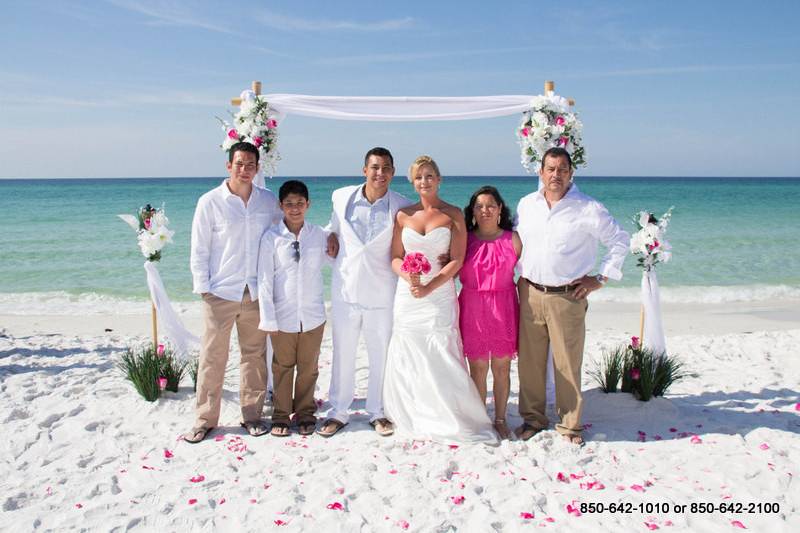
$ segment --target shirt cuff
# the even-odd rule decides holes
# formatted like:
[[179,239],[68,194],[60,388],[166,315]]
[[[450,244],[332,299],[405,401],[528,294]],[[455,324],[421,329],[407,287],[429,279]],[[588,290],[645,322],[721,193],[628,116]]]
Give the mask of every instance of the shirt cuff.
[[279,329],[276,321],[267,321],[261,320],[259,324],[258,328],[263,331],[278,331]]
[[193,293],[197,294],[201,294],[210,292],[210,286],[208,282],[199,282],[195,279],[193,286]]
[[598,272],[609,279],[617,280],[621,280],[623,276],[622,271],[616,268],[611,265],[601,265],[601,266]]

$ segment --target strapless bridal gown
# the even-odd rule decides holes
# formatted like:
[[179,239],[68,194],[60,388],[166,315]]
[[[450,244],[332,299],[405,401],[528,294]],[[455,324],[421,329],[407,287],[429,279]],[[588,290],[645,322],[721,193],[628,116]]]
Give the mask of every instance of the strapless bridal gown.
[[[412,297],[407,281],[400,278],[395,296],[393,332],[388,351],[383,390],[384,406],[387,417],[394,422],[398,436],[409,438],[442,442],[481,442],[496,444],[498,440],[484,406],[468,373],[464,357],[458,325],[458,308],[454,283],[451,279],[427,296],[419,299]],[[410,228],[402,229],[402,240],[406,253],[422,252],[431,264],[431,273],[422,276],[422,283],[426,283],[441,270],[437,257],[450,249],[451,230],[440,226],[423,236]]]

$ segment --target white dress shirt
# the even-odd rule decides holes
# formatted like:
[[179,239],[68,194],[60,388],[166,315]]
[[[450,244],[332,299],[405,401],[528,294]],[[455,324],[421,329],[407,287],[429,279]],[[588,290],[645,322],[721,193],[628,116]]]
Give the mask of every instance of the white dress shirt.
[[359,186],[348,203],[345,216],[346,220],[350,223],[354,231],[365,245],[392,223],[388,199],[388,193],[383,196],[371,204],[364,195],[364,186]]
[[618,280],[622,278],[622,265],[628,250],[629,236],[601,203],[579,191],[574,182],[563,198],[550,209],[541,190],[527,195],[521,199],[517,207],[518,221],[517,230],[524,245],[519,264],[522,276],[533,282],[550,286],[566,285],[591,272],[596,265],[598,243],[602,243],[608,250],[597,271],[608,278]]
[[[297,237],[281,222],[265,232],[260,243],[258,266],[258,278],[260,319],[259,328],[265,331],[278,331],[294,333],[312,330],[325,322],[325,309],[323,291],[323,281],[321,269],[326,259],[327,235],[321,227],[305,222]],[[295,251],[294,242],[298,242],[299,260]]]
[[254,186],[246,206],[242,199],[231,192],[225,179],[220,186],[204,194],[198,201],[192,225],[190,267],[193,279],[193,292],[200,294],[208,292],[220,298],[231,301],[241,301],[246,286],[252,298],[256,298],[258,293],[257,280],[257,264],[259,240],[266,229],[281,219],[282,214],[276,196],[269,190]]

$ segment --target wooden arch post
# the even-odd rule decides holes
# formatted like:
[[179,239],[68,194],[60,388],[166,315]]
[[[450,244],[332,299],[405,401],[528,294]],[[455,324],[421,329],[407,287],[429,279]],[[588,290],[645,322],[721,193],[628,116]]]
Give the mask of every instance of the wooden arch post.
[[[261,94],[262,85],[261,81],[257,81],[253,80],[251,84],[251,89],[257,96]],[[241,105],[242,101],[241,97],[236,97],[231,99],[231,104],[237,106]]]

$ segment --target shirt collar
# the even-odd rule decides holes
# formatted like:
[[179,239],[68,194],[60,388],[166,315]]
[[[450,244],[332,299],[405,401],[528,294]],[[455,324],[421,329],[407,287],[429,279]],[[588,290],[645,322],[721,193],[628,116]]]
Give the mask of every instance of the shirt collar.
[[355,204],[361,203],[368,206],[378,206],[388,201],[389,191],[386,192],[386,194],[371,204],[364,194],[365,185],[362,185],[357,188],[353,202]]
[[[567,192],[561,200],[567,199],[573,196],[579,192],[578,189],[577,184],[573,181],[570,187]],[[546,201],[542,187],[534,194],[534,199],[537,201]]]
[[[295,236],[293,232],[290,231],[286,225],[285,221],[282,218],[279,224],[278,223],[278,228],[281,235],[286,236],[290,236],[295,241]],[[304,234],[307,227],[308,222],[306,221],[301,228],[296,240],[300,240]]]

